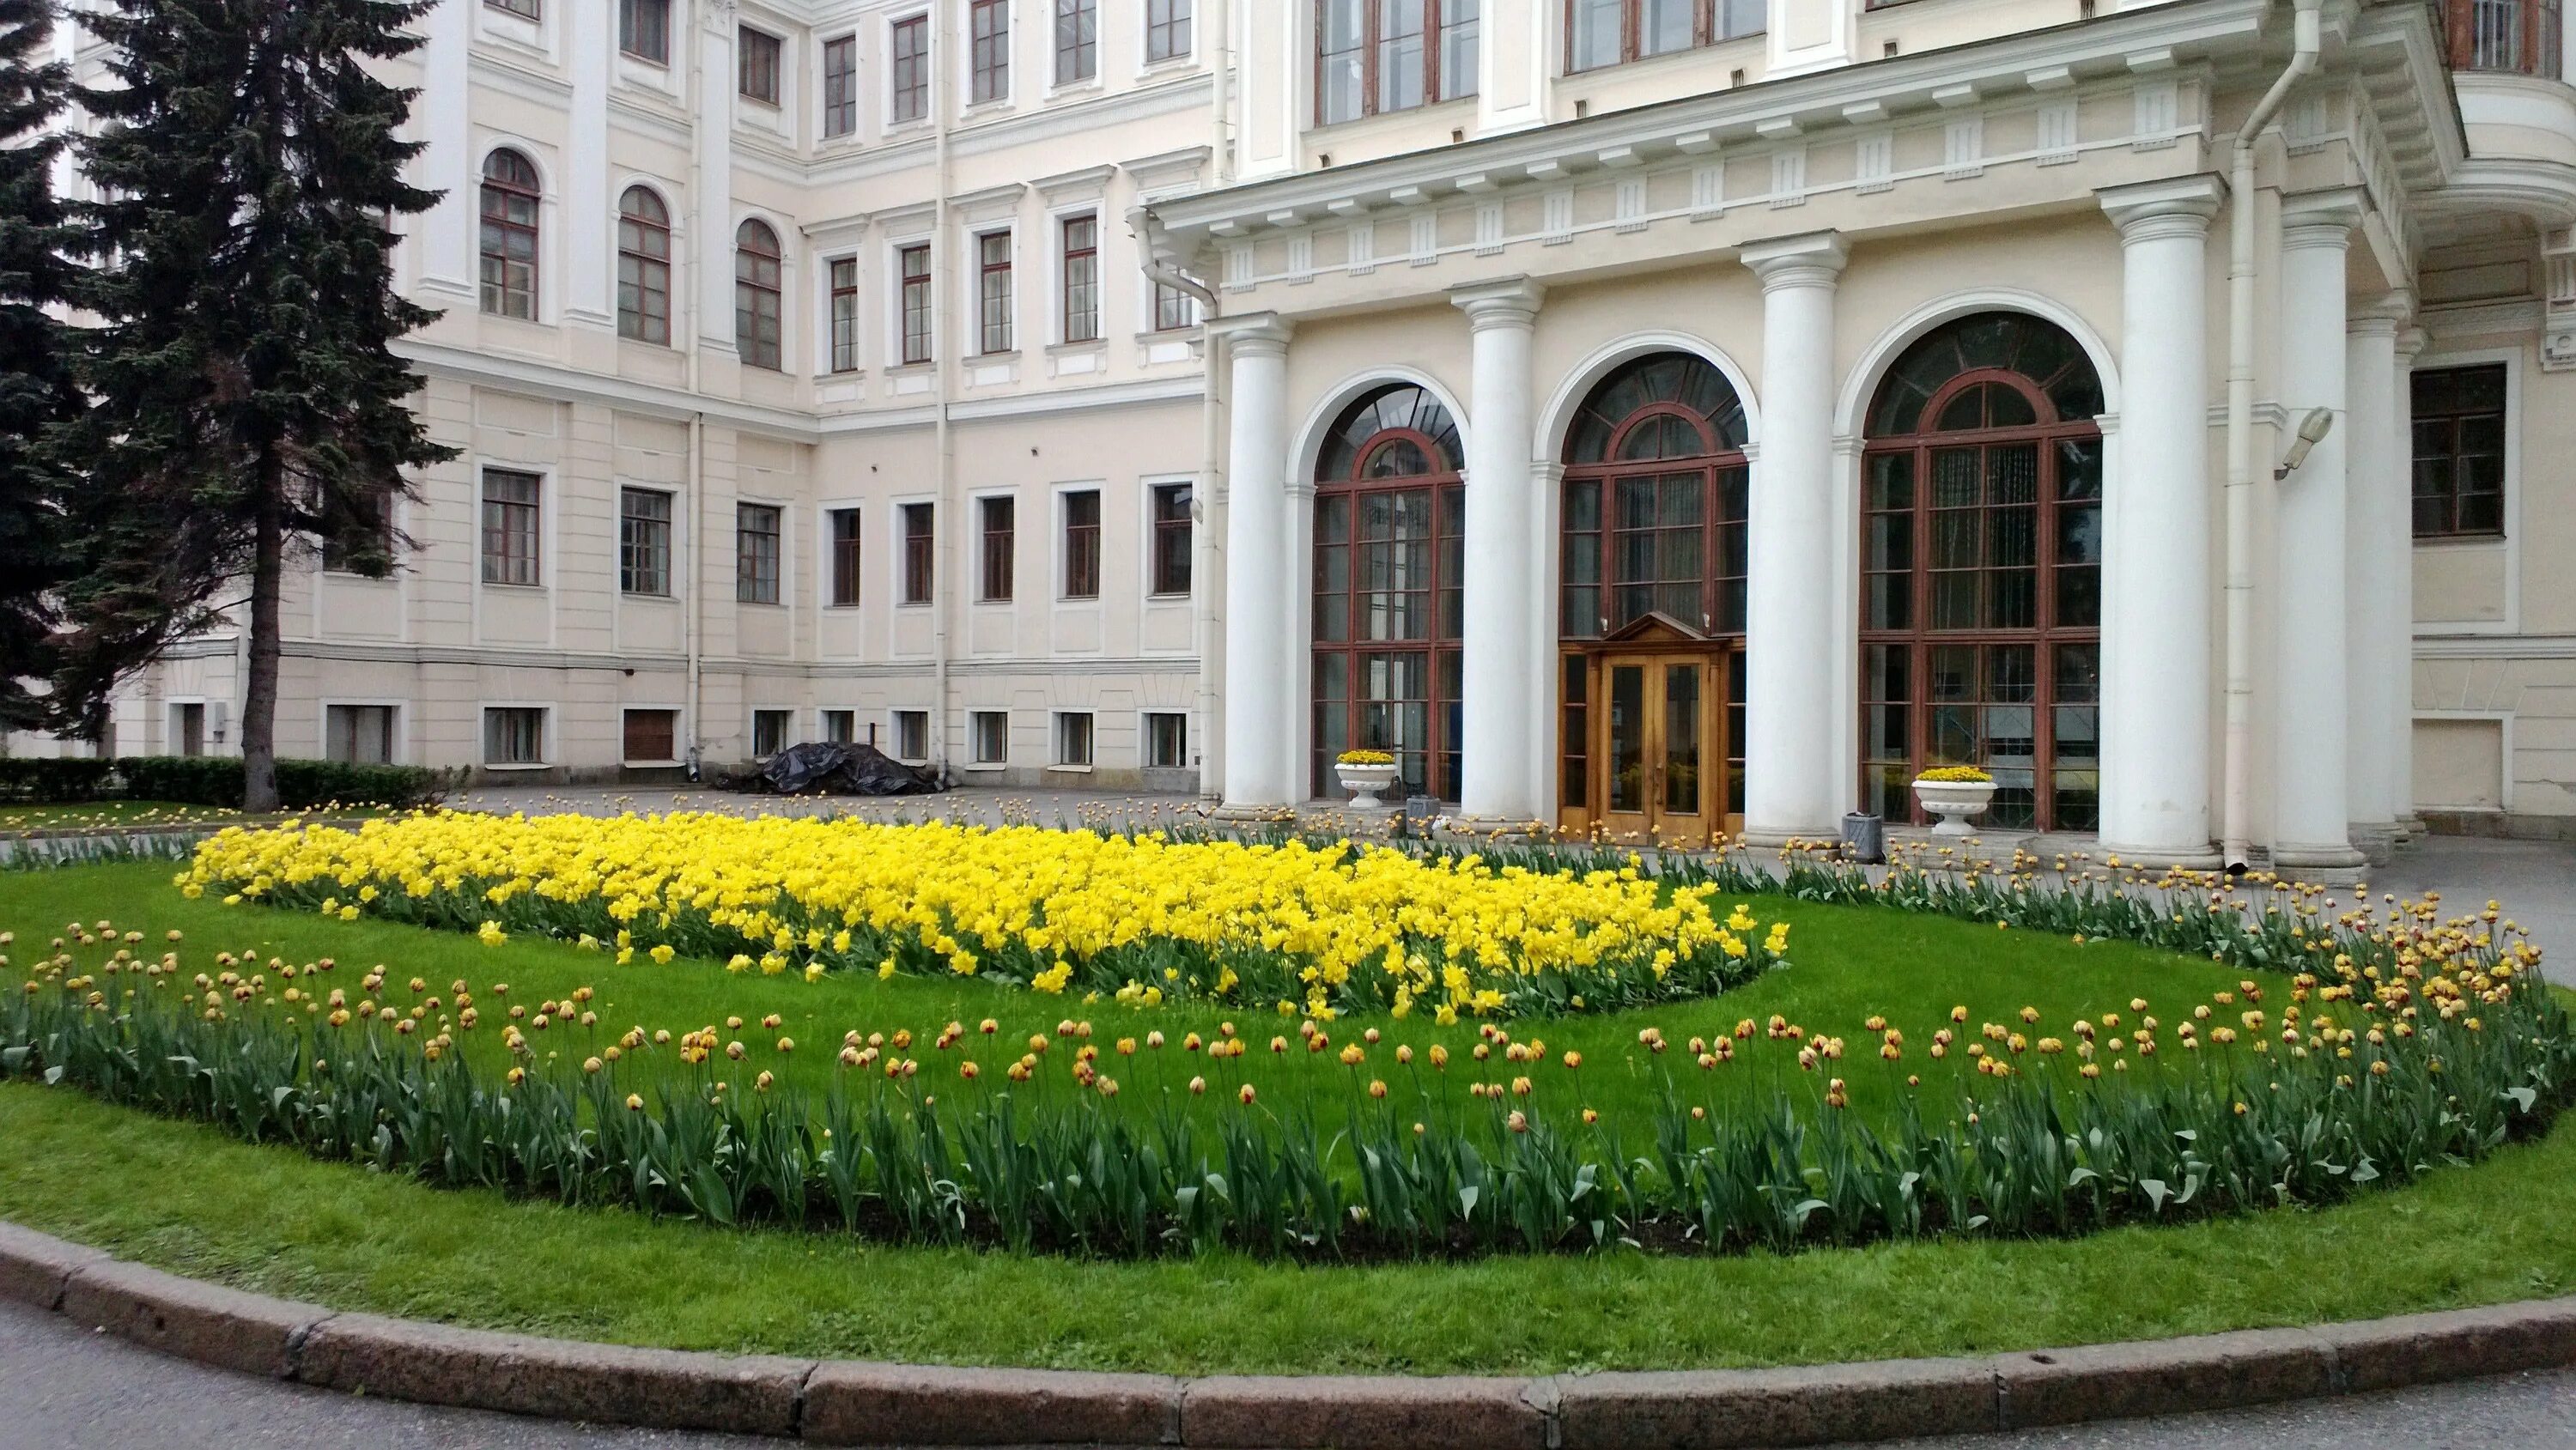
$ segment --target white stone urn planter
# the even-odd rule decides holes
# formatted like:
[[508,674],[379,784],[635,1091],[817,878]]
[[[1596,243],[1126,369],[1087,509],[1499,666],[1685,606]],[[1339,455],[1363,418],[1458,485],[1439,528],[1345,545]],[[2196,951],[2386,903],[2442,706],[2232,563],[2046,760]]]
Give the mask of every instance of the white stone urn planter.
[[1352,794],[1351,809],[1360,813],[1377,813],[1389,809],[1378,796],[1396,782],[1398,772],[1395,765],[1337,763],[1335,768],[1339,783]]
[[1997,788],[1993,782],[1935,781],[1918,778],[1912,782],[1912,788],[1925,810],[1942,818],[1931,833],[1938,837],[1964,837],[1976,834],[1971,820],[1989,808]]

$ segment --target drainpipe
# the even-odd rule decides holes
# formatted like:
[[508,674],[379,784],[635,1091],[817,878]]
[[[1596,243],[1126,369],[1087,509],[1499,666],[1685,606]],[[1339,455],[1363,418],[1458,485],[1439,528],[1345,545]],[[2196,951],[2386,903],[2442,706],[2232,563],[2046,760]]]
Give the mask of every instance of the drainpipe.
[[2253,693],[2253,417],[2256,360],[2255,297],[2256,268],[2255,151],[2258,140],[2300,81],[2316,69],[2321,49],[2320,0],[2295,0],[2294,53],[2288,65],[2240,128],[2233,149],[2230,197],[2231,238],[2229,367],[2226,424],[2228,470],[2225,499],[2226,557],[2225,610],[2226,632],[2225,760],[2223,811],[2223,863],[2231,870],[2242,869],[2249,861]]
[[935,203],[931,266],[933,353],[937,387],[935,420],[936,500],[934,505],[933,620],[934,698],[930,766],[944,781],[949,775],[951,656],[950,624],[956,575],[964,566],[959,553],[942,546],[967,525],[958,518],[953,497],[956,468],[955,441],[951,414],[954,401],[951,349],[959,346],[951,324],[957,289],[952,274],[955,259],[951,246],[952,136],[954,88],[950,71],[955,63],[951,6],[941,6],[932,55],[938,66],[934,71]]
[[[686,559],[688,596],[684,619],[688,688],[686,760],[691,781],[697,781],[703,749],[705,598],[707,591],[703,574],[703,536],[705,532],[704,479],[706,413],[701,406],[690,414],[688,438]],[[696,218],[688,258],[692,269],[707,266],[707,238],[712,230],[704,199],[704,166],[695,135],[689,145],[688,199]],[[702,345],[698,279],[692,274],[682,293],[684,335],[690,342],[686,363],[687,385],[691,398],[702,400]],[[693,27],[688,35],[689,75],[687,91],[697,127],[707,125],[702,102],[704,81],[704,42]]]
[[1198,487],[1194,490],[1193,581],[1194,643],[1198,653],[1196,711],[1200,733],[1200,798],[1208,803],[1220,800],[1222,793],[1209,751],[1217,739],[1215,711],[1219,695],[1216,654],[1223,640],[1217,570],[1221,563],[1216,502],[1224,460],[1222,438],[1223,387],[1226,349],[1213,325],[1223,312],[1218,293],[1160,258],[1156,244],[1162,229],[1149,207],[1140,205],[1130,209],[1128,219],[1144,274],[1153,282],[1181,290],[1198,301],[1202,314],[1203,391],[1201,452]]

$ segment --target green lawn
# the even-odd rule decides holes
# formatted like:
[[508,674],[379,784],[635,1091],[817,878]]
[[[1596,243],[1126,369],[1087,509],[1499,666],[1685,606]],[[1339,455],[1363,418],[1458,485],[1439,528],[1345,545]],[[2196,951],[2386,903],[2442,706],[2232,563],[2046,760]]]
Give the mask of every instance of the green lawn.
[[[875,1245],[836,1234],[736,1230],[438,1190],[20,1082],[0,1086],[0,1216],[176,1271],[342,1307],[628,1343],[958,1363],[1205,1372],[1510,1372],[1730,1366],[1970,1353],[2386,1314],[2563,1293],[2576,1283],[2576,1129],[2337,1207],[2046,1241],[1937,1241],[1719,1258],[1628,1253],[1359,1267],[1270,1263],[1234,1256],[1133,1263]],[[0,875],[0,924],[22,964],[72,920],[185,936],[182,959],[198,970],[220,949],[344,964],[321,984],[352,991],[365,967],[386,963],[390,1002],[407,1005],[414,975],[436,996],[462,977],[482,1004],[538,1002],[592,984],[605,1040],[631,1024],[680,1030],[777,1011],[800,1046],[784,1056],[754,1027],[745,1065],[820,1087],[843,1030],[919,1033],[995,1015],[1013,1037],[1084,1016],[1108,1057],[1117,1036],[1209,1030],[1221,1015],[1194,1007],[1132,1012],[959,981],[734,977],[711,963],[615,966],[604,956],[528,939],[489,948],[468,937],[180,899],[163,863]],[[1514,1028],[1585,1054],[1583,1070],[1488,1068],[1486,1078],[1531,1071],[1542,1094],[1571,1095],[1611,1116],[1642,1109],[1653,1073],[1670,1068],[1697,1092],[1697,1070],[1638,1047],[1638,1027],[1656,1024],[1673,1041],[1779,1011],[1852,1040],[1857,1110],[1885,1101],[1897,1071],[1936,1072],[1921,1051],[1954,1002],[1998,1022],[2036,1004],[2048,1031],[2146,996],[2171,1020],[2236,973],[2123,945],[2084,946],[1933,918],[1760,900],[1755,913],[1793,919],[1792,968],[1710,1003]],[[1245,1015],[1256,1049],[1243,1065],[1268,1100],[1311,1092],[1329,1115],[1351,1090],[1338,1065],[1272,1062],[1261,1047],[1287,1023]],[[1737,1092],[1799,1076],[1782,1049],[1756,1038],[1742,1063],[1707,1078]],[[1364,1072],[1385,1073],[1396,1040],[1468,1053],[1474,1030],[1379,1021],[1389,1036]],[[1882,1012],[1907,1030],[1909,1059],[1897,1069],[1875,1061],[1861,1020]],[[1167,1059],[1113,1067],[1140,1094],[1205,1067]],[[539,1051],[577,1062],[594,1041],[576,1028],[529,1034]],[[497,1019],[458,1043],[497,1065]],[[957,1053],[911,1052],[951,1090]],[[619,1071],[672,1071],[666,1050]],[[1338,1022],[1340,1042],[1370,1024]]]

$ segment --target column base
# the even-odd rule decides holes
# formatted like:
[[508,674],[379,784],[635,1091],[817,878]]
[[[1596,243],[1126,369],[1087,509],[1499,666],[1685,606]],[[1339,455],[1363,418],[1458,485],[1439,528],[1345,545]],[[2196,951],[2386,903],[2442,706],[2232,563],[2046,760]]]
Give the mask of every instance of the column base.
[[2105,861],[2115,857],[2122,867],[2157,871],[2172,870],[2211,872],[2221,869],[2225,863],[2215,843],[2184,849],[2168,847],[2131,847],[2104,842],[2093,848],[2096,858]]
[[2387,864],[2393,858],[2402,838],[2401,828],[2392,822],[2355,822],[2348,829],[2354,847],[2374,866]]
[[1228,824],[1293,824],[1297,818],[1297,812],[1293,806],[1283,805],[1218,803],[1206,812],[1210,820]]
[[1441,827],[1444,834],[1516,841],[1534,841],[1553,837],[1556,828],[1546,822],[1532,819],[1458,815],[1445,818]]
[[1735,840],[1741,846],[1754,849],[1773,850],[1796,846],[1823,849],[1841,844],[1840,824],[1832,826],[1805,830],[1785,830],[1748,826]]
[[2311,884],[2339,886],[2352,884],[2364,878],[2368,858],[2347,844],[2342,846],[2276,846],[2271,853],[2270,869],[2274,875]]
[[2420,843],[2432,834],[2429,824],[2419,815],[2410,814],[2398,823],[2403,835],[2403,844],[2410,845]]

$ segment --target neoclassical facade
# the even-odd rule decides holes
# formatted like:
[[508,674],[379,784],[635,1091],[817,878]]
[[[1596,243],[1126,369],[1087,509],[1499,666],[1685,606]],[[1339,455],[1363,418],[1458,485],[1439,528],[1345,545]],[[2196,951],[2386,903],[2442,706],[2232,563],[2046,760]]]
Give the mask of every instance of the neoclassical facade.
[[[446,192],[404,246],[405,286],[446,314],[413,344],[433,433],[465,450],[400,509],[409,563],[383,584],[312,566],[298,579],[284,748],[478,766],[491,778],[648,780],[814,738],[854,738],[997,785],[1186,788],[1255,815],[1335,797],[1334,757],[1376,747],[1460,819],[1686,841],[1831,835],[1853,809],[1912,820],[1912,777],[1942,763],[1990,769],[1997,831],[2089,840],[2137,859],[2349,870],[2424,828],[2576,832],[2576,379],[2576,100],[2549,0],[1440,0],[1399,7],[1326,0],[445,0],[415,57],[424,182]],[[239,642],[210,636],[152,670],[120,706],[117,749],[221,749]]]

